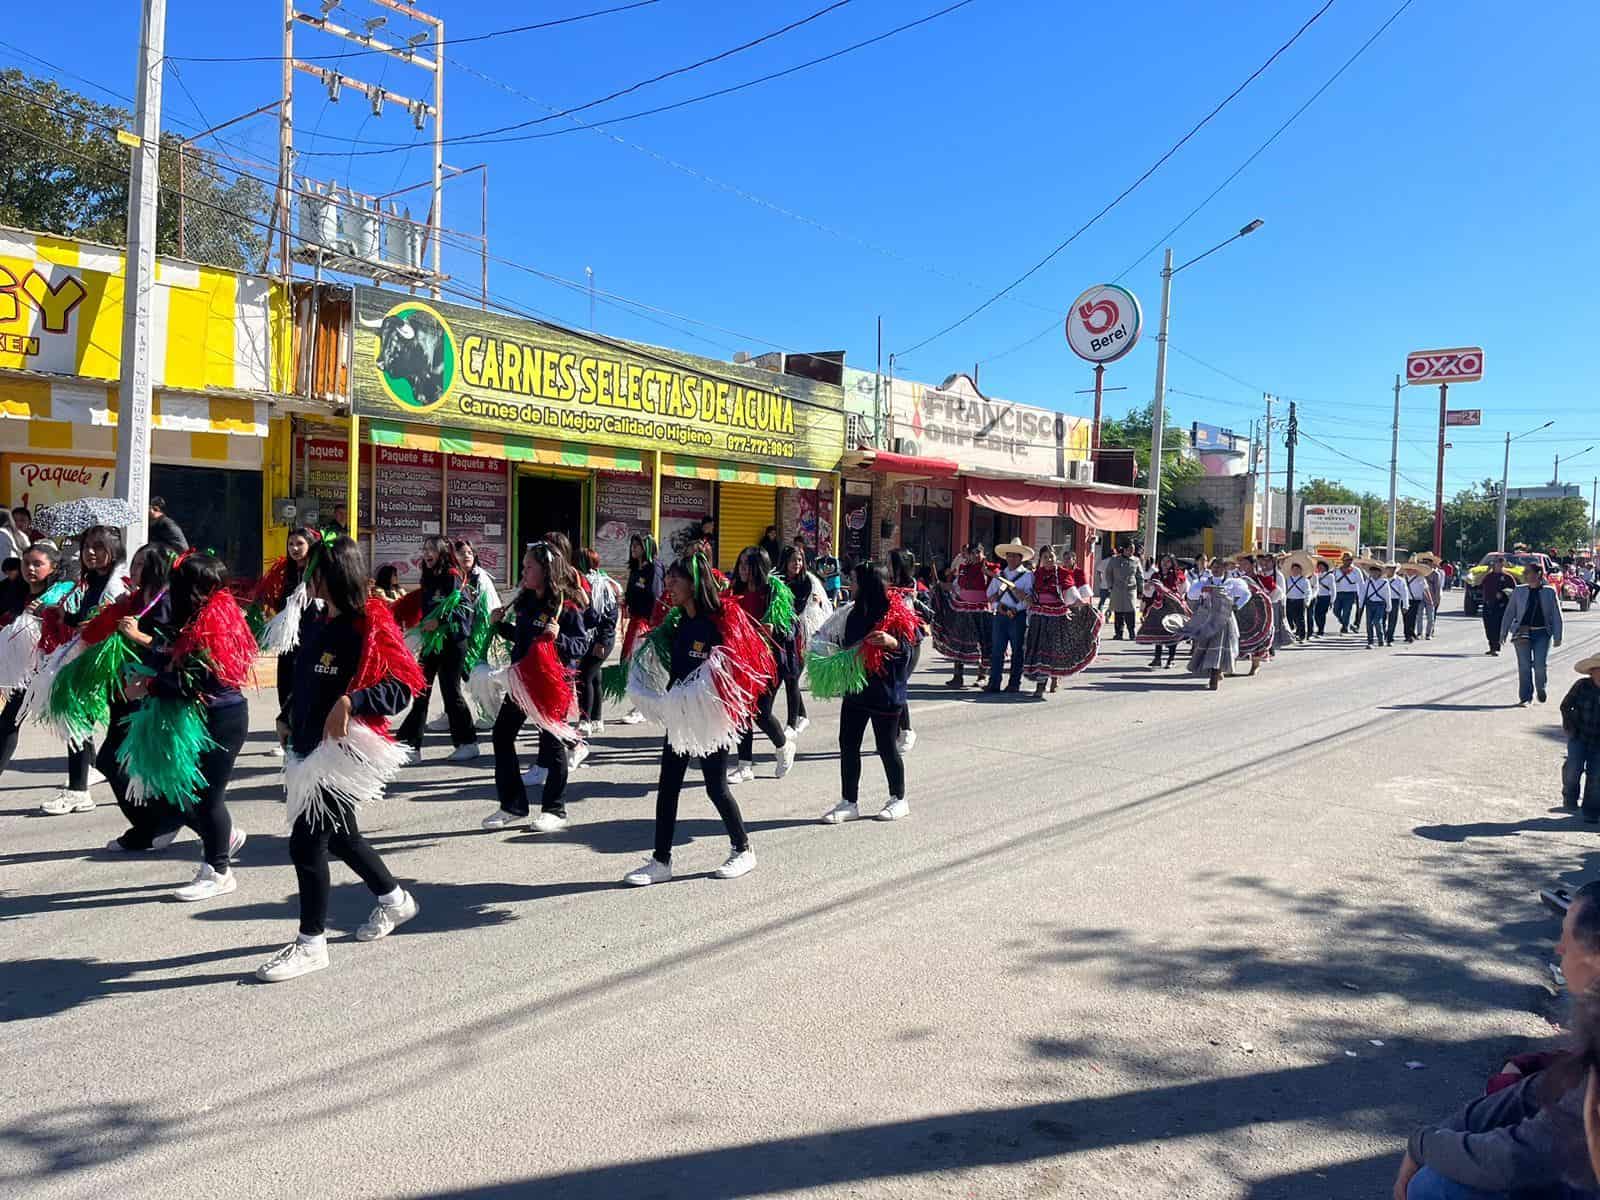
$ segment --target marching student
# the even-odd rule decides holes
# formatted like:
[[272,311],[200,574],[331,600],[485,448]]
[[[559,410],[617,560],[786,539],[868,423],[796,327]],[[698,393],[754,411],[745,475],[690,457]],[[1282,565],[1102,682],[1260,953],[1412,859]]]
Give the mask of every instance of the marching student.
[[[312,547],[321,540],[321,532],[307,525],[290,531],[286,538],[284,556],[276,560],[257,584],[247,617],[258,632],[258,640],[263,650],[277,655],[276,686],[279,712],[289,705],[301,625],[309,612],[308,591],[303,585]],[[284,757],[282,744],[275,744],[269,752],[274,757]]]
[[587,628],[592,640],[577,666],[579,693],[579,732],[586,735],[604,732],[602,670],[615,644],[621,609],[619,585],[600,567],[600,556],[592,546],[580,550],[583,578],[588,585],[590,617]]
[[522,586],[511,606],[497,614],[499,635],[509,640],[511,664],[506,673],[507,692],[495,721],[493,736],[496,787],[499,809],[481,822],[485,829],[501,829],[528,819],[529,805],[524,776],[520,774],[516,740],[526,721],[532,717],[538,727],[538,764],[543,770],[541,810],[530,825],[535,832],[548,833],[568,828],[569,821],[563,797],[569,778],[567,747],[578,735],[566,722],[573,699],[573,678],[593,643],[594,633],[584,620],[585,598],[572,584],[559,550],[546,541],[530,545],[523,559]]
[[673,845],[682,783],[691,760],[698,760],[707,791],[724,824],[731,843],[731,854],[713,876],[720,879],[739,878],[757,865],[741,815],[726,778],[727,752],[756,718],[760,697],[770,691],[777,670],[762,634],[741,605],[722,599],[707,556],[699,550],[668,568],[665,582],[673,609],[630,661],[629,693],[642,713],[666,727],[657,795],[654,854],[623,879],[630,886],[645,886],[671,880]]
[[1029,618],[1024,655],[1024,672],[1035,684],[1035,697],[1042,697],[1046,690],[1056,691],[1059,680],[1083,670],[1096,656],[1103,619],[1093,604],[1093,595],[1070,550],[1058,563],[1053,546],[1040,546],[1033,575]]
[[798,675],[802,667],[801,650],[794,641],[795,608],[794,597],[787,585],[772,574],[770,561],[759,547],[748,547],[739,555],[729,598],[752,618],[761,630],[772,652],[777,674],[769,691],[760,697],[755,720],[741,731],[736,767],[730,772],[729,782],[733,784],[754,780],[753,731],[758,726],[778,751],[774,777],[783,778],[793,766],[797,750],[795,730],[782,727],[772,715],[778,679]]
[[[890,549],[888,557],[889,587],[891,594],[899,597],[917,620],[920,634],[922,621],[932,619],[933,611],[920,597],[918,581],[915,570],[916,562],[912,553],[902,548]],[[908,700],[899,712],[897,746],[903,756],[913,748],[917,739],[917,734],[912,725]],[[921,643],[920,635],[913,643],[911,648],[908,676],[917,669]],[[807,635],[802,645],[807,647],[817,630],[813,629]]]
[[172,638],[159,641],[151,650],[155,675],[135,674],[124,680],[123,695],[136,704],[115,757],[127,780],[127,797],[131,804],[165,803],[202,839],[203,862],[193,880],[173,893],[181,901],[201,901],[234,892],[238,884],[230,863],[246,841],[230,814],[224,799],[235,761],[248,734],[249,710],[241,689],[249,677],[259,647],[244,614],[227,587],[227,567],[212,555],[187,550],[178,556],[170,576]]
[[[648,632],[665,611],[661,604],[664,591],[665,562],[658,557],[656,543],[652,535],[636,533],[631,536],[629,546],[629,571],[623,594],[626,620],[618,669],[624,671],[635,646]],[[632,707],[620,719],[620,723],[630,725],[642,723],[645,718]]]
[[1407,594],[1407,605],[1404,617],[1404,635],[1407,643],[1413,643],[1426,633],[1426,615],[1432,606],[1427,575],[1430,569],[1424,565],[1407,563],[1401,570]]
[[1240,649],[1240,633],[1236,613],[1241,604],[1235,592],[1242,589],[1247,601],[1250,593],[1244,585],[1222,578],[1208,576],[1194,585],[1198,588],[1193,614],[1183,628],[1182,635],[1191,641],[1191,650],[1187,669],[1190,674],[1206,676],[1209,690],[1217,690],[1223,677],[1232,675]]
[[1307,614],[1308,604],[1313,594],[1312,580],[1303,574],[1303,566],[1298,560],[1290,564],[1288,576],[1283,577],[1286,618],[1297,642],[1303,643],[1314,634],[1314,627],[1308,629]]
[[329,853],[347,864],[375,896],[378,903],[354,935],[358,942],[378,940],[418,914],[417,900],[397,882],[359,829],[357,813],[362,806],[378,799],[406,759],[406,749],[391,740],[385,719],[402,711],[427,684],[384,600],[371,596],[361,552],[355,541],[344,535],[332,539],[309,570],[310,588],[322,609],[305,628],[289,712],[281,719],[289,750],[285,771],[291,857],[297,876],[300,915],[298,937],[256,969],[256,978],[269,983],[289,980],[329,966],[325,930],[330,890]]
[[823,824],[837,824],[858,819],[862,739],[869,724],[886,777],[890,798],[874,818],[890,822],[908,815],[904,768],[898,743],[899,715],[906,703],[906,685],[911,669],[911,651],[920,636],[920,624],[901,591],[891,587],[888,570],[865,562],[855,569],[853,603],[835,614],[813,639],[807,657],[815,693],[842,695],[839,735],[841,758],[841,800],[820,818]]
[[[47,619],[65,632],[64,616],[59,607],[74,590],[73,582],[58,577],[59,553],[53,543],[38,538],[22,553],[20,575],[0,585],[0,691],[10,691],[0,715],[0,773],[8,767],[17,749],[28,686],[43,664],[46,654],[44,625]],[[68,798],[60,812],[87,811],[94,806],[86,787],[82,793]]]
[[1390,602],[1387,619],[1387,637],[1389,646],[1393,647],[1397,628],[1401,619],[1410,609],[1410,595],[1405,578],[1399,575],[1397,564],[1389,563],[1384,566],[1384,578],[1389,590]]
[[1365,607],[1364,590],[1365,575],[1354,563],[1351,555],[1347,552],[1342,555],[1340,566],[1333,572],[1335,593],[1333,605],[1334,616],[1340,621],[1340,633],[1350,633],[1352,626],[1352,616],[1356,622],[1355,628],[1359,630],[1360,609]]
[[1024,663],[1029,596],[1033,583],[1032,573],[1026,565],[1033,556],[1032,549],[1015,540],[995,547],[995,554],[1003,559],[1004,567],[991,578],[986,591],[987,598],[994,605],[988,681],[982,690],[990,695],[1001,692],[1000,678],[1009,646],[1011,661],[1006,693],[1019,693]]
[[[794,642],[797,657],[803,670],[803,653],[810,639],[832,613],[833,607],[819,578],[807,569],[803,546],[797,538],[796,543],[785,547],[779,560],[778,573],[792,593],[795,616]],[[800,669],[791,674],[781,670],[783,677],[788,718],[786,726],[797,734],[804,733],[810,724],[800,685]],[[891,551],[891,560],[903,551]],[[909,730],[909,724],[904,724],[902,730]]]
[[1389,607],[1394,601],[1394,595],[1380,565],[1373,563],[1368,571],[1363,574],[1361,586],[1362,605],[1367,621],[1367,648],[1373,648],[1375,638],[1378,647],[1393,643],[1385,641],[1389,636]]
[[394,615],[405,625],[419,620],[420,642],[417,657],[425,680],[396,736],[413,751],[420,762],[424,728],[435,680],[439,681],[454,747],[446,762],[465,762],[479,757],[474,718],[463,694],[465,651],[474,618],[474,607],[462,593],[462,572],[450,542],[440,536],[430,536],[422,542],[420,586],[395,605]]
[[965,685],[964,672],[968,666],[975,668],[977,685],[984,685],[992,635],[992,605],[987,595],[990,573],[981,543],[973,542],[967,545],[951,564],[949,585],[937,611],[939,619],[934,624],[933,638],[935,649],[954,663],[954,675],[945,685],[956,689]]
[[1337,580],[1325,561],[1319,558],[1315,563],[1313,580],[1314,596],[1312,614],[1308,629],[1308,636],[1318,638],[1326,636],[1326,622],[1336,594]]

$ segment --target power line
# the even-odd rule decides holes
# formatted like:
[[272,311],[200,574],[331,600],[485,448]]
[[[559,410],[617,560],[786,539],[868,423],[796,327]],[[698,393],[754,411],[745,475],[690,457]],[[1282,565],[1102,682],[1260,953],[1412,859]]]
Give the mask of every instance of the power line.
[[903,358],[954,330],[979,314],[1045,266],[1148,179],[1298,40],[1332,5],[1335,0],[1326,0],[1322,7],[1315,13],[1263,63],[1163,154],[1140,176],[1091,218],[1024,273],[975,308],[943,328],[906,349],[896,353],[896,358]]
[[[750,80],[649,109],[606,119],[606,125],[614,125],[675,110],[731,94],[823,64],[930,22],[975,2],[977,0],[957,0],[945,8],[835,51]],[[490,136],[484,133],[443,138],[445,144],[472,145],[512,143],[567,135],[577,130],[566,128],[537,133],[516,133],[503,136]],[[353,152],[360,156],[372,156],[397,152],[398,147],[391,147]],[[304,152],[316,156],[333,156],[335,152]],[[534,121],[508,127],[513,129],[540,122]],[[595,101],[579,107],[586,108],[603,101]]]

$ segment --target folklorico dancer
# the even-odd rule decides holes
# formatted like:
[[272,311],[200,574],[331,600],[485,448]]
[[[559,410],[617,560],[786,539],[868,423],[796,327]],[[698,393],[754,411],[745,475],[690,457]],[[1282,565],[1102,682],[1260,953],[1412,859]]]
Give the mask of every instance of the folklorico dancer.
[[497,634],[510,643],[510,666],[496,673],[477,668],[470,685],[480,694],[479,705],[488,709],[493,701],[480,693],[485,677],[503,697],[494,727],[495,782],[499,808],[481,822],[486,829],[503,829],[528,819],[530,807],[517,752],[517,737],[528,719],[538,727],[538,765],[543,768],[541,810],[531,823],[532,831],[544,833],[560,831],[570,824],[563,798],[570,774],[566,747],[579,739],[579,731],[567,722],[575,701],[573,677],[592,644],[593,632],[585,620],[586,599],[571,583],[559,550],[546,541],[530,545],[523,558],[522,587],[507,607],[496,614]]
[[801,668],[791,672],[781,670],[787,709],[787,727],[797,735],[804,733],[811,723],[807,715],[800,683],[804,652],[812,637],[833,612],[833,606],[820,579],[807,569],[803,550],[792,543],[783,549],[778,566],[778,574],[792,594],[795,619],[792,639]]
[[1103,619],[1093,606],[1094,594],[1070,550],[1058,563],[1053,546],[1041,545],[1032,575],[1028,620],[1023,653],[1023,672],[1035,685],[1035,697],[1043,697],[1047,688],[1055,692],[1060,679],[1076,674],[1092,663],[1097,653]]
[[[602,670],[602,686],[609,698],[621,702],[626,696],[627,664],[636,645],[665,614],[666,609],[663,603],[665,562],[658,557],[656,542],[651,535],[635,533],[631,536],[629,546],[629,569],[623,595],[626,621],[619,663]],[[619,721],[628,725],[641,723],[645,718],[632,708]]]
[[[933,612],[923,597],[914,570],[915,560],[910,552],[900,547],[889,551],[889,588],[892,593],[899,595],[919,622],[919,635],[911,645],[908,675],[917,669],[922,641],[920,634],[925,623],[932,619]],[[899,714],[897,747],[903,757],[914,747],[918,736],[912,726],[908,701],[901,708]],[[807,647],[816,630],[812,630],[800,644]]]
[[1297,643],[1304,643],[1312,631],[1308,625],[1308,606],[1314,594],[1313,580],[1304,574],[1303,564],[1297,560],[1290,563],[1287,575],[1282,576],[1285,602],[1285,614],[1288,625]]
[[890,797],[875,819],[889,822],[908,815],[904,768],[898,744],[899,714],[906,704],[906,686],[911,668],[911,649],[921,637],[920,624],[901,591],[890,587],[888,570],[868,562],[856,566],[853,601],[837,610],[811,640],[806,657],[813,693],[822,698],[842,697],[839,737],[841,756],[841,800],[820,818],[825,825],[858,819],[862,739],[869,723],[886,776]]
[[227,568],[214,556],[189,550],[179,555],[170,572],[172,638],[159,640],[152,649],[153,669],[132,665],[122,693],[138,705],[125,720],[125,737],[115,757],[127,780],[129,804],[165,804],[202,838],[203,862],[192,882],[173,893],[181,901],[200,901],[233,892],[238,885],[230,864],[246,840],[229,815],[224,796],[237,755],[248,735],[249,710],[241,689],[249,679],[258,648],[242,609],[227,587]]
[[657,797],[655,850],[652,856],[623,880],[638,887],[669,880],[680,790],[690,761],[698,758],[708,794],[722,819],[731,842],[731,856],[712,874],[724,880],[739,877],[753,869],[756,861],[741,816],[726,779],[727,752],[754,722],[763,695],[769,692],[776,674],[772,655],[758,627],[739,604],[723,601],[704,552],[697,552],[667,569],[666,586],[673,608],[631,659],[629,694],[645,717],[666,727]]
[[1372,560],[1363,560],[1361,595],[1367,626],[1367,648],[1372,648],[1375,639],[1380,648],[1388,643],[1388,610],[1394,599],[1388,581],[1383,574],[1381,565]]
[[358,828],[357,810],[380,798],[407,758],[408,750],[390,737],[386,718],[400,713],[426,682],[384,600],[370,596],[361,550],[348,535],[332,539],[308,571],[309,589],[321,603],[321,613],[305,626],[289,714],[281,721],[288,744],[285,778],[291,855],[298,881],[300,920],[298,937],[257,969],[256,976],[266,982],[285,981],[328,966],[325,927],[330,889],[329,854],[337,855],[359,876],[379,902],[354,936],[364,942],[380,939],[417,914],[417,901],[395,880]]
[[1389,647],[1394,645],[1396,631],[1403,616],[1410,610],[1410,595],[1404,578],[1399,575],[1397,563],[1384,564],[1384,576],[1389,592],[1390,603],[1387,620],[1387,639]]
[[1251,658],[1252,668],[1250,674],[1257,673],[1261,659],[1270,654],[1276,639],[1276,612],[1271,595],[1263,584],[1258,582],[1249,556],[1240,556],[1245,572],[1230,572],[1223,581],[1234,604],[1239,633],[1239,654]]
[[1315,564],[1313,581],[1314,605],[1308,631],[1309,637],[1321,637],[1326,636],[1327,617],[1335,599],[1337,586],[1336,575],[1330,570],[1327,562],[1319,558]]
[[15,754],[21,724],[26,715],[27,690],[45,661],[67,640],[66,617],[60,606],[74,590],[73,582],[56,577],[59,554],[52,542],[36,541],[22,554],[20,576],[0,586],[0,690],[9,695],[0,714],[0,772],[4,771]]
[[728,599],[740,607],[751,617],[771,648],[777,674],[770,689],[760,699],[754,722],[743,729],[738,748],[738,762],[729,776],[730,785],[754,780],[753,745],[754,728],[759,728],[778,750],[774,777],[783,778],[793,765],[797,750],[797,731],[780,726],[773,714],[778,678],[797,677],[803,666],[802,649],[795,644],[796,613],[793,594],[786,583],[772,573],[766,553],[758,547],[747,547],[736,561],[735,578]]
[[403,627],[412,628],[411,638],[425,681],[397,735],[420,758],[425,722],[436,678],[442,693],[454,749],[447,762],[463,762],[478,757],[474,719],[462,690],[467,671],[468,645],[480,614],[461,590],[462,574],[452,545],[442,537],[432,536],[422,543],[421,585],[394,605],[394,618]]
[[[311,610],[304,578],[313,548],[320,543],[322,535],[316,528],[305,526],[290,531],[286,538],[285,553],[268,568],[255,588],[247,617],[263,651],[277,654],[276,686],[279,712],[288,708],[301,625]],[[270,750],[274,757],[283,757],[284,749],[279,743]]]
[[1209,576],[1196,580],[1190,595],[1195,597],[1195,610],[1181,631],[1192,643],[1188,666],[1189,673],[1207,677],[1209,690],[1217,690],[1223,677],[1234,673],[1235,662],[1240,652],[1239,628],[1235,614],[1250,597],[1249,589],[1239,581]]
[[1034,557],[1032,549],[1014,540],[995,547],[995,554],[1003,558],[1005,566],[991,578],[986,590],[987,597],[994,605],[988,681],[982,691],[992,694],[1000,692],[1000,677],[1008,647],[1012,657],[1006,692],[1019,693],[1025,648],[1029,597],[1032,586],[1032,575],[1026,564]]
[[987,593],[991,571],[980,543],[973,542],[951,563],[951,581],[945,600],[938,608],[932,637],[936,650],[954,662],[954,674],[947,686],[959,688],[964,685],[964,671],[969,666],[976,668],[977,676],[974,682],[984,685],[992,637],[992,606]]
[[1162,667],[1162,652],[1165,647],[1167,668],[1173,664],[1178,644],[1182,639],[1181,628],[1192,613],[1186,599],[1189,585],[1186,574],[1171,554],[1161,556],[1155,571],[1145,579],[1142,590],[1145,601],[1144,613],[1134,639],[1136,643],[1155,647],[1149,667],[1156,668]]
[[1419,563],[1407,563],[1401,570],[1407,593],[1407,606],[1404,617],[1404,635],[1406,643],[1413,643],[1426,632],[1426,620],[1424,614],[1432,609],[1427,575],[1431,572],[1431,566]]

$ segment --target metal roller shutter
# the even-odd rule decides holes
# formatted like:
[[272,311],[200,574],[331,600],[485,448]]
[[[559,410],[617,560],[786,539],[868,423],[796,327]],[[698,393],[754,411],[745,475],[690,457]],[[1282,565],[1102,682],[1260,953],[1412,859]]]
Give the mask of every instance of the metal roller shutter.
[[777,490],[773,487],[726,482],[718,486],[717,539],[718,566],[725,572],[731,572],[739,554],[744,548],[758,544],[767,526],[776,523]]

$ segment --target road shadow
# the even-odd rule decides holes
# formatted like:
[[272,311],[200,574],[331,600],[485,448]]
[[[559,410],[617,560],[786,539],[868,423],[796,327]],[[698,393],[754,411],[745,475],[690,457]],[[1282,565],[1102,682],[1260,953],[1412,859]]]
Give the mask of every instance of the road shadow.
[[[281,942],[176,956],[168,959],[119,961],[60,957],[23,959],[9,962],[0,987],[0,1023],[51,1017],[90,1002],[108,1000],[118,996],[221,984],[239,984],[255,961],[281,946]],[[137,976],[239,959],[237,967],[226,972],[143,979]],[[11,1129],[0,1131],[0,1143],[10,1139]]]
[[1453,825],[1426,825],[1415,827],[1412,832],[1417,836],[1438,842],[1459,843],[1476,838],[1514,837],[1524,833],[1537,832],[1600,833],[1600,826],[1588,825],[1582,822],[1577,812],[1572,812],[1570,816],[1560,817],[1555,816],[1537,817],[1511,822],[1498,822],[1486,821]]
[[1380,711],[1412,711],[1457,712],[1492,711],[1518,708],[1515,702],[1498,704],[1462,704],[1428,703],[1401,704],[1380,706]]

